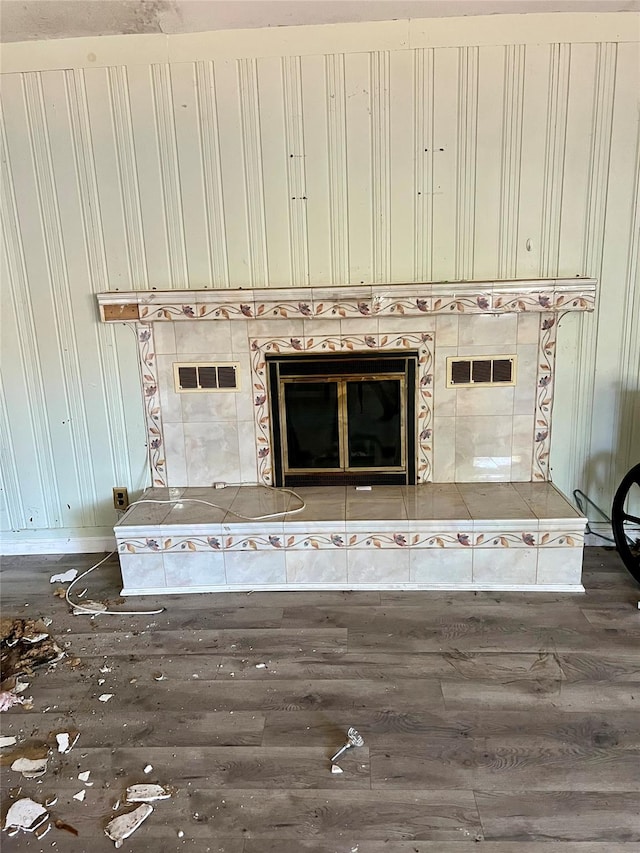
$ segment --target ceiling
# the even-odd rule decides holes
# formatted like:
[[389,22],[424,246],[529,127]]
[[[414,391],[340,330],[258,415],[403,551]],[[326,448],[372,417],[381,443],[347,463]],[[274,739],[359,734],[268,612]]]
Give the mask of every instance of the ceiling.
[[615,12],[640,10],[640,0],[0,0],[0,41],[7,42],[120,34],[181,33],[242,28],[270,27],[400,19],[476,15],[563,12]]

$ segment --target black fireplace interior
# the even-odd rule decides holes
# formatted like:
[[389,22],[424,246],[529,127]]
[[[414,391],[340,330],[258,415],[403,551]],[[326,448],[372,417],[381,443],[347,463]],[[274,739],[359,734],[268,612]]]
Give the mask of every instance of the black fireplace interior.
[[378,353],[293,356],[272,355],[267,357],[273,438],[275,484],[280,486],[351,484],[415,484],[415,384],[417,353],[401,352],[382,356]]

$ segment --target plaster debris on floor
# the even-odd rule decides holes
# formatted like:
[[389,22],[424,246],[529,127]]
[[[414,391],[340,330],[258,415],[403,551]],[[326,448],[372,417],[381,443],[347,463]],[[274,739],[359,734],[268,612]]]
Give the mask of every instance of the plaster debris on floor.
[[4,748],[6,747],[15,745],[17,742],[17,738],[14,736],[0,736],[0,748]]
[[157,800],[167,799],[171,797],[171,793],[165,787],[155,784],[138,784],[127,787],[126,796],[126,800],[131,803],[136,802],[151,802]]
[[107,825],[104,831],[107,837],[114,841],[116,848],[120,848],[126,838],[133,834],[138,828],[153,812],[153,807],[146,803],[141,805],[132,811],[114,818]]
[[47,771],[48,757],[33,759],[22,757],[15,760],[11,765],[11,769],[22,774],[25,779],[34,779],[44,775]]
[[69,753],[76,743],[79,737],[79,732],[60,732],[55,735],[57,743],[58,751],[59,753],[64,754]]
[[50,577],[50,583],[69,583],[75,580],[78,574],[77,569],[69,569],[67,572],[55,574]]
[[4,829],[10,834],[15,834],[20,831],[29,832],[33,832],[45,823],[48,818],[48,814],[47,809],[40,804],[29,798],[23,798],[13,803],[8,810],[5,820]]

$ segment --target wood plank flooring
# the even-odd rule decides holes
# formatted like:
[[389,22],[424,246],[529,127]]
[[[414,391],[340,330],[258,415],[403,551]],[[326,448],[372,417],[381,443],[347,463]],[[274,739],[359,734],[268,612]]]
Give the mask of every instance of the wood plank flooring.
[[[406,592],[235,593],[118,600],[119,574],[115,558],[87,579],[88,597],[125,610],[167,608],[157,616],[74,617],[49,583],[49,575],[73,567],[83,570],[98,559],[90,555],[4,558],[0,571],[3,617],[51,617],[50,631],[68,653],[67,660],[30,678],[33,710],[15,708],[1,715],[2,733],[16,735],[20,743],[55,745],[55,732],[78,729],[80,740],[67,756],[52,751],[47,774],[27,781],[9,767],[12,747],[1,751],[2,818],[17,790],[41,802],[57,795],[51,814],[78,829],[78,838],[54,827],[45,838],[2,835],[2,851],[102,852],[115,849],[102,832],[127,785],[144,781],[171,785],[174,797],[156,804],[153,814],[122,848],[143,853],[467,853],[629,853],[640,850],[640,590],[623,568],[615,552],[591,547],[585,551],[585,595]],[[362,732],[366,745],[345,757],[342,776],[330,774],[328,758],[341,745],[350,724]],[[72,799],[84,786],[77,773],[91,770],[84,803]],[[97,700],[102,693],[114,694],[106,704]]]

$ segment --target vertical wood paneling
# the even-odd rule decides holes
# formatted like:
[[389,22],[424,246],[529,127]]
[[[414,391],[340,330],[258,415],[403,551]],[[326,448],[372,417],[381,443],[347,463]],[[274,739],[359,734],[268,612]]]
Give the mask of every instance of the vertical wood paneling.
[[[200,113],[200,100],[198,96],[197,69],[194,63],[177,63],[170,68],[171,103],[173,107],[171,117],[165,115],[168,155],[174,159],[168,160],[163,171],[172,171],[179,176],[179,187],[174,180],[170,181],[172,195],[178,189],[180,194],[179,199],[173,201],[174,212],[173,223],[178,249],[176,261],[182,256],[187,272],[183,268],[181,272],[186,281],[185,287],[200,288],[211,287],[213,277],[211,251],[209,212],[207,193],[211,190],[210,173],[206,176],[204,162],[210,162],[210,151],[204,151],[201,130],[203,123]],[[161,91],[165,103],[168,98],[163,77]]]
[[416,162],[415,169],[415,228],[414,281],[431,281],[433,277],[434,173],[435,142],[434,137],[434,49],[419,49],[414,52],[414,77],[415,153]]
[[349,282],[351,264],[347,168],[347,125],[345,59],[344,55],[338,54],[325,57],[327,82],[326,103],[328,129],[327,142],[328,146],[329,184],[328,188],[331,236],[331,284],[340,284]]
[[[95,508],[98,504],[86,400],[82,379],[78,333],[82,334],[83,324],[76,321],[71,278],[86,276],[86,263],[82,243],[79,258],[70,208],[74,175],[61,160],[62,149],[68,146],[68,124],[60,120],[60,114],[68,108],[61,88],[64,84],[63,72],[48,72],[41,75],[25,75],[25,93],[34,167],[38,190],[38,199],[48,270],[48,275],[53,307],[52,317],[55,326],[62,371],[62,391],[66,413],[64,418],[77,486],[78,506],[73,508],[75,515],[82,519],[82,526],[96,525]],[[49,137],[48,120],[53,124],[53,135]],[[63,506],[62,513],[68,524],[70,520]],[[68,496],[66,502],[68,512],[71,504]]]
[[390,225],[389,229],[390,281],[405,282],[413,280],[416,236],[415,208],[416,202],[416,162],[422,155],[421,149],[416,149],[416,139],[414,105],[416,98],[415,91],[414,61],[411,51],[394,51],[389,54],[389,103],[390,119],[389,192],[390,196],[389,207]]
[[[45,275],[39,263],[34,273],[34,265],[39,259],[34,252],[37,235],[27,233],[30,266],[28,266],[19,220],[19,209],[16,201],[15,184],[19,185],[21,201],[31,208],[37,203],[26,158],[11,157],[3,116],[0,126],[0,163],[2,167],[2,190],[0,197],[2,216],[3,250],[2,303],[3,332],[0,341],[3,347],[8,344],[10,350],[1,362],[3,374],[13,367],[5,381],[10,429],[16,437],[16,451],[22,470],[23,509],[11,507],[12,518],[24,514],[25,526],[52,528],[60,525],[60,498],[53,454],[53,436],[45,391],[47,361],[42,359],[32,304],[32,290],[29,284],[36,272]],[[25,154],[27,135],[20,75],[10,75],[3,79],[3,96],[5,108],[11,110],[11,127],[15,135],[13,152]]]
[[370,108],[370,60],[368,54],[352,54],[344,56],[345,70],[347,163],[348,241],[349,247],[349,275],[347,284],[371,283],[373,263],[373,232],[372,222],[373,202],[371,181],[372,167],[372,150]]
[[[640,459],[640,269],[639,265],[640,241],[640,118],[637,111],[637,92],[624,86],[624,81],[632,79],[640,67],[640,52],[637,45],[618,45],[616,52],[615,88],[611,129],[610,166],[608,174],[602,261],[602,279],[613,296],[600,301],[594,393],[594,409],[599,415],[592,418],[590,458],[609,460],[608,470],[593,470],[590,486],[600,501],[607,502],[628,469]],[[611,329],[619,330],[616,335],[611,335]],[[606,62],[608,57],[599,57]]]
[[163,202],[163,209],[165,213],[166,240],[168,251],[172,287],[182,289],[189,286],[187,270],[184,231],[182,215],[180,176],[178,165],[175,128],[173,117],[173,107],[169,65],[151,65],[153,105],[158,146]]
[[504,89],[502,109],[502,133],[501,148],[499,220],[500,230],[498,241],[498,277],[506,279],[515,278],[517,274],[518,224],[518,210],[520,202],[520,178],[522,158],[522,129],[524,106],[524,77],[526,49],[524,45],[509,45],[504,48]]
[[607,507],[618,480],[640,453],[640,287],[638,283],[640,149],[638,123],[638,44],[517,44],[459,47],[450,47],[190,62],[5,75],[3,94],[3,347],[19,357],[3,358],[4,432],[3,482],[6,526],[45,528],[111,523],[105,493],[115,479],[134,486],[146,482],[144,435],[133,364],[135,341],[129,329],[97,327],[92,293],[107,289],[227,287],[573,275],[602,276],[598,315],[569,315],[560,322],[551,462],[554,478],[564,490],[582,487]]
[[505,133],[505,122],[509,120],[507,113],[508,92],[512,70],[504,47],[487,47],[480,49],[478,75],[478,106],[477,161],[480,167],[477,171],[475,189],[475,219],[474,274],[477,279],[492,278],[500,263],[502,255],[501,248],[505,234],[517,229],[517,217],[513,216],[509,222],[504,219],[503,201],[505,194],[505,183],[508,179],[507,163],[511,163],[512,153],[509,136]]
[[303,193],[297,193],[297,186],[292,188],[289,161],[296,158],[286,134],[286,112],[282,60],[278,57],[269,57],[258,61],[257,67],[259,84],[260,110],[259,118],[261,171],[263,183],[262,188],[255,186],[256,176],[251,183],[248,179],[249,192],[254,193],[256,205],[262,192],[264,203],[264,217],[270,285],[275,286],[293,286],[295,282],[293,278],[292,234],[295,230],[294,221],[299,214],[299,206],[307,203],[302,199]]
[[457,193],[458,183],[457,170],[458,148],[458,50],[450,48],[435,50],[434,63],[433,109],[434,141],[433,180],[433,217],[431,263],[431,277],[435,280],[449,280],[453,278],[458,254],[457,235]]
[[242,150],[244,170],[246,177],[245,185],[247,218],[249,242],[250,282],[251,287],[265,287],[269,285],[265,220],[262,164],[260,145],[260,124],[257,70],[256,60],[242,59],[237,61],[237,70],[239,85],[242,136]]
[[[101,379],[99,393],[102,403],[97,412],[99,418],[103,409],[106,416],[106,428],[110,454],[100,453],[97,443],[102,437],[104,431],[96,432],[97,423],[92,424],[93,452],[103,463],[102,487],[107,494],[111,483],[131,485],[131,470],[129,464],[124,408],[119,382],[114,329],[103,325],[91,324],[92,310],[91,305],[82,305],[86,320],[79,332],[86,336],[85,354],[81,354],[81,366],[83,370],[83,388],[90,386],[90,372],[98,367]],[[71,131],[71,142],[77,175],[83,234],[86,245],[89,277],[92,291],[96,293],[109,289],[108,269],[103,231],[103,220],[93,155],[93,149],[84,76],[80,70],[65,72]],[[82,304],[84,288],[81,280],[75,284]],[[111,518],[105,518],[104,523],[108,524]]]
[[236,62],[232,60],[216,60],[213,64],[217,115],[223,202],[228,270],[228,282],[230,287],[246,287],[250,282],[249,253],[249,234],[246,205],[247,181],[242,154],[242,131]]
[[543,171],[543,194],[540,231],[541,235],[540,269],[539,275],[543,277],[552,277],[558,274],[560,243],[560,222],[565,159],[565,145],[570,59],[570,47],[564,43],[550,46],[550,65],[547,104],[544,173]]
[[478,66],[479,48],[459,48],[458,63],[458,91],[456,193],[456,224],[455,235],[457,251],[454,276],[456,280],[468,280],[474,277],[474,248],[476,185],[477,104],[478,98]]
[[204,205],[203,218],[206,223],[209,245],[209,260],[212,273],[211,287],[229,287],[229,277],[226,226],[224,208],[218,120],[213,62],[197,62],[196,67],[197,89],[197,103],[201,154],[204,179]]
[[[332,57],[315,56],[301,58],[302,87],[301,91],[303,120],[302,124],[303,144],[305,155],[305,173],[307,201],[305,205],[307,223],[309,283],[313,285],[326,284],[333,281],[331,236],[334,225],[331,213],[331,200],[332,188],[329,178],[329,157],[332,144],[329,139],[329,124],[328,111],[330,107],[327,86],[326,64]],[[342,280],[346,281],[346,269]],[[342,87],[341,92],[343,100],[344,91]]]
[[290,207],[289,230],[291,281],[295,286],[303,286],[309,284],[309,274],[307,232],[307,203],[306,170],[305,165],[306,155],[303,128],[303,115],[301,61],[299,57],[286,57],[281,60],[284,94],[285,122],[285,146],[289,195],[293,202]]
[[165,209],[162,167],[160,161],[160,145],[157,132],[158,120],[154,95],[154,77],[153,66],[128,66],[126,76],[113,74],[111,80],[120,109],[121,119],[126,122],[128,99],[135,156],[135,165],[144,240],[144,250],[150,288],[171,289],[174,285],[174,269],[170,255],[167,218],[169,214]]
[[16,451],[11,434],[6,400],[3,386],[0,381],[0,434],[2,438],[0,445],[0,518],[5,530],[18,530],[27,526],[27,522],[25,517],[19,476],[16,461]]
[[390,109],[389,52],[384,51],[370,54],[370,110],[372,165],[371,184],[372,188],[373,254],[372,281],[377,282],[389,281],[391,277],[390,266],[391,259],[390,198]]

